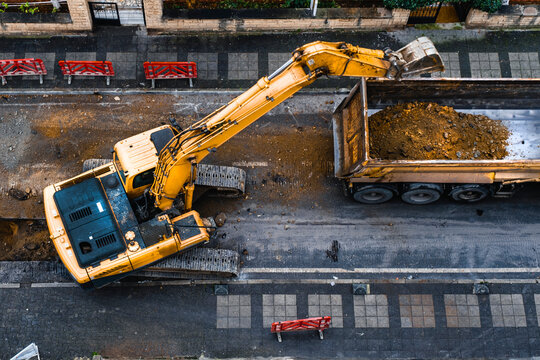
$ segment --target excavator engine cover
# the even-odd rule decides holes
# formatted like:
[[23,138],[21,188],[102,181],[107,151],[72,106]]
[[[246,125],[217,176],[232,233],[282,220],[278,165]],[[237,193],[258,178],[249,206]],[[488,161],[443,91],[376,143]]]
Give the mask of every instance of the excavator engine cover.
[[186,240],[192,237],[200,235],[202,231],[199,227],[194,216],[189,216],[174,222],[173,224],[179,235],[182,240]]
[[156,217],[139,225],[139,229],[142,237],[146,245],[150,246],[160,242],[166,237],[172,236],[172,232],[169,224],[166,220]]
[[112,211],[101,184],[97,178],[91,178],[80,183],[56,192],[54,198],[73,250],[80,267],[87,267],[115,255],[125,250],[125,243],[115,223]]

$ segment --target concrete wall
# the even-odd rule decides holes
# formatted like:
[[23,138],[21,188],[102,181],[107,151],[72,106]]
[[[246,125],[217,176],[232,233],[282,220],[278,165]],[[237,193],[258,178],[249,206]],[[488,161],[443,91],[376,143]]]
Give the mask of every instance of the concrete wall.
[[151,30],[167,32],[182,31],[194,32],[201,31],[225,31],[229,32],[244,31],[288,31],[318,29],[399,29],[405,27],[410,11],[401,9],[388,10],[381,8],[374,12],[370,11],[370,16],[362,17],[330,18],[323,16],[312,18],[267,19],[239,18],[209,19],[171,19],[163,18],[163,0],[144,0],[144,5],[147,28]]
[[[285,31],[327,29],[335,30],[340,29],[400,29],[406,26],[410,11],[402,9],[389,10],[382,8],[373,9],[365,12],[359,11],[357,16],[326,16],[323,8],[315,18],[289,18],[267,19],[245,18],[199,19],[175,18],[163,18],[163,0],[143,0],[147,27],[150,30],[165,32],[185,31],[189,32],[208,31],[216,32],[223,31],[227,32],[248,31]],[[67,0],[71,18],[71,23],[14,23],[0,22],[0,34],[54,34],[69,33],[92,30],[92,22],[89,7],[86,0]],[[465,22],[468,28],[496,28],[529,27],[540,26],[540,5],[515,5],[505,7],[493,15],[473,8],[469,13]]]
[[540,5],[515,5],[504,7],[498,12],[492,14],[471,8],[466,20],[466,27],[471,28],[508,28],[531,27],[540,26]]
[[0,22],[0,35],[7,34],[42,34],[47,33],[52,34],[78,32],[81,31],[92,31],[92,24],[90,12],[88,4],[86,0],[67,0],[67,2],[71,19],[71,23],[6,23]]

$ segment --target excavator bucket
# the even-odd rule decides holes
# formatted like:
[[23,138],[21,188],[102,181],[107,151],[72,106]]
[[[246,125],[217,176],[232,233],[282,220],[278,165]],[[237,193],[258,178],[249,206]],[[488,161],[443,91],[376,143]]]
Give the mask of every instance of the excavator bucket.
[[393,69],[390,69],[389,74],[391,78],[399,78],[406,76],[418,75],[424,73],[440,71],[440,72],[444,71],[444,66],[440,55],[431,40],[426,37],[421,37],[398,50],[388,54],[393,65]]

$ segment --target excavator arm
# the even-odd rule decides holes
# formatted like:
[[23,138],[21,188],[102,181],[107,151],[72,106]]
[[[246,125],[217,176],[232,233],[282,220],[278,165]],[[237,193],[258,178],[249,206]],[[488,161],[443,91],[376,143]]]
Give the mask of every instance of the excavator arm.
[[196,165],[209,154],[265,114],[298,91],[313,82],[322,75],[330,76],[365,77],[385,77],[391,79],[397,79],[409,75],[444,70],[440,56],[430,40],[424,37],[417,39],[396,52],[367,49],[340,42],[336,43],[318,41],[302,46],[294,51],[290,60],[268,77],[263,77],[251,88],[227,104],[175,136],[160,153],[154,176],[154,181],[150,190],[155,199],[155,206],[163,210],[169,210],[178,194],[183,193],[185,210],[190,210],[196,175]]

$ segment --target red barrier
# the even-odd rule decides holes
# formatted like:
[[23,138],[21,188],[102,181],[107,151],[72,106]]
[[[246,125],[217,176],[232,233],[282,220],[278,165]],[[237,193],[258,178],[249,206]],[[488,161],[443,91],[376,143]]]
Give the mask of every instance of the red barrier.
[[107,85],[111,84],[110,83],[110,77],[115,75],[113,67],[111,61],[59,61],[59,65],[61,69],[63,74],[68,76],[68,84],[71,84],[72,76],[76,75],[91,76],[106,76]]
[[0,75],[3,86],[7,83],[5,76],[39,75],[41,85],[43,82],[43,75],[47,75],[47,72],[43,62],[41,59],[35,59],[31,58],[27,59],[16,59],[0,60]]
[[155,88],[155,79],[182,79],[186,78],[189,79],[190,87],[193,87],[192,79],[197,77],[197,70],[195,62],[144,62],[144,68],[146,79],[152,79],[152,88]]
[[323,339],[323,330],[329,328],[331,321],[331,316],[324,316],[326,317],[321,317],[302,319],[294,320],[290,321],[276,322],[272,323],[271,328],[271,332],[277,334],[278,341],[282,343],[281,332],[293,331],[310,330],[318,330],[321,340]]

